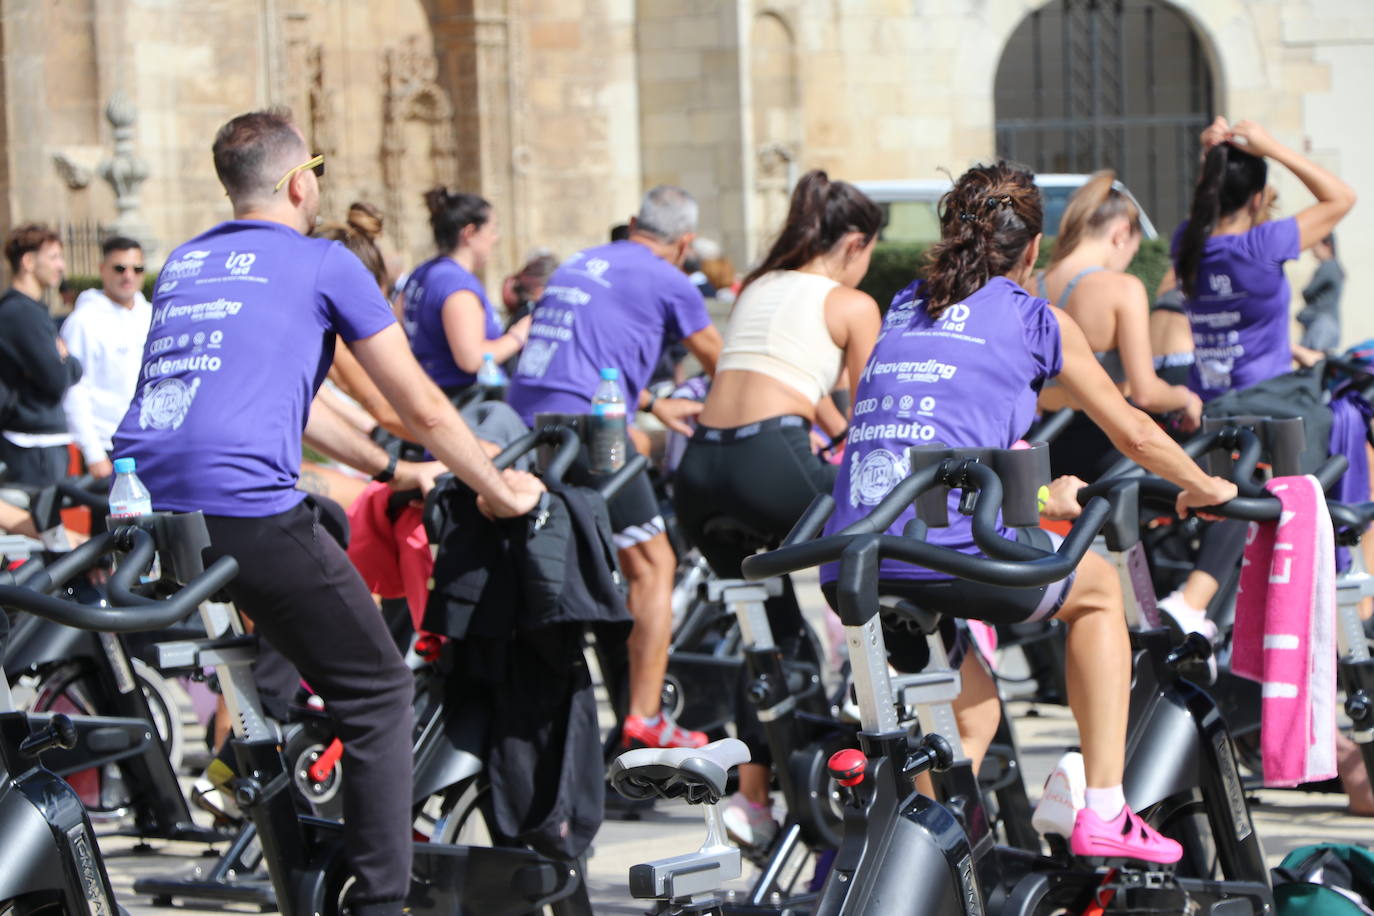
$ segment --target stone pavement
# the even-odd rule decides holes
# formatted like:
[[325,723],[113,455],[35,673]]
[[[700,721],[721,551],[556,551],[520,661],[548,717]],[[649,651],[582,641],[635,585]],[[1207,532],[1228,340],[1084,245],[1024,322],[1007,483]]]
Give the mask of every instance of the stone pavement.
[[[628,897],[627,870],[633,864],[696,850],[705,834],[700,812],[680,803],[663,803],[646,812],[639,821],[606,821],[596,841],[589,864],[588,883],[597,914],[643,914],[647,907]],[[1344,796],[1263,790],[1252,797],[1254,819],[1271,865],[1276,865],[1290,849],[1315,841],[1374,843],[1374,820],[1346,815]],[[100,841],[120,903],[136,916],[164,912],[131,893],[135,877],[176,872],[210,860],[195,859],[202,849],[194,844],[155,843],[150,850],[135,853],[136,840],[109,837]],[[1033,799],[1064,748],[1076,742],[1076,730],[1066,708],[1033,706],[1021,700],[1008,705],[1015,726],[1029,793]],[[821,635],[826,631],[819,614],[824,613],[811,578],[797,583],[807,614]],[[177,907],[188,913],[224,912],[218,908]],[[748,882],[752,869],[747,864],[740,886]]]

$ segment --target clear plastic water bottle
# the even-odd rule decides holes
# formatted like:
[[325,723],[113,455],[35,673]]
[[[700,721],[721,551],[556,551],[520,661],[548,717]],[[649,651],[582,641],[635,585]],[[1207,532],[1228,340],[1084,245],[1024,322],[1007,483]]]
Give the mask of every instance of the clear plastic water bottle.
[[[133,519],[153,513],[150,492],[135,473],[136,461],[131,456],[114,460],[115,475],[109,498],[110,517],[116,519]],[[151,565],[140,577],[145,582],[155,581],[161,578],[160,558],[155,555]]]
[[619,382],[619,371],[614,368],[602,368],[600,372],[600,381],[593,397],[589,440],[592,473],[607,474],[617,471],[624,465],[626,457],[626,428],[627,420],[626,405]]
[[151,494],[135,473],[136,463],[133,457],[125,457],[114,460],[115,478],[112,485],[109,498],[110,516],[114,518],[134,518],[152,513]]
[[508,383],[507,377],[499,365],[495,362],[493,354],[487,352],[483,357],[483,362],[476,375],[476,383],[480,386],[487,389],[504,389]]

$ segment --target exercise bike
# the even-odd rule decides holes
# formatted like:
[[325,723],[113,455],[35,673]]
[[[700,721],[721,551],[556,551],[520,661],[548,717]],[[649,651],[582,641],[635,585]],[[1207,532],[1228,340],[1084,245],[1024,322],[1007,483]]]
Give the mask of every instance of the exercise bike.
[[[5,848],[14,851],[0,866],[0,907],[20,915],[58,908],[69,913],[84,912],[105,916],[115,913],[115,900],[90,820],[76,792],[44,765],[44,757],[76,746],[79,734],[73,718],[60,713],[48,716],[14,711],[6,679],[0,676],[0,766],[4,769],[0,790],[0,835]],[[74,627],[105,632],[127,632],[165,627],[193,613],[198,604],[226,584],[238,572],[235,562],[226,558],[193,577],[173,597],[155,602],[132,594],[131,588],[141,566],[153,558],[152,538],[146,531],[125,527],[92,538],[42,573],[26,575],[29,586],[17,585],[11,573],[0,573],[0,606],[41,616]],[[113,572],[107,585],[114,601],[139,604],[136,610],[85,606],[43,594],[63,578],[87,570],[112,551],[129,550],[129,562]],[[0,643],[8,633],[8,620],[0,614]]]
[[[1157,870],[1105,873],[1022,850],[994,846],[975,780],[960,750],[947,699],[957,694],[957,672],[929,668],[921,681],[907,686],[929,732],[914,749],[908,731],[897,726],[897,692],[887,671],[883,619],[905,618],[931,635],[933,659],[943,659],[933,615],[901,602],[881,602],[877,587],[877,561],[887,556],[979,581],[1025,586],[1057,580],[1073,569],[1099,529],[1110,520],[1123,532],[1135,531],[1134,500],[1093,500],[1055,555],[1000,539],[995,523],[1002,500],[1001,483],[985,463],[1015,453],[975,453],[951,453],[899,484],[871,516],[836,536],[809,541],[829,513],[828,500],[818,500],[780,550],[746,560],[746,576],[761,578],[839,559],[838,603],[849,643],[863,725],[859,740],[862,751],[831,759],[832,773],[846,794],[844,839],[830,876],[811,912],[822,914],[908,910],[924,913],[1048,913],[1110,890],[1119,900],[1160,912],[1177,912],[1184,897],[1216,913],[1266,912],[1271,903],[1261,856],[1256,879],[1205,880],[1176,877]],[[915,497],[940,487],[925,505],[945,506],[944,487],[962,489],[973,514],[975,538],[988,557],[975,557],[935,547],[916,538],[880,534]],[[910,791],[910,776],[937,768],[943,805]],[[1233,511],[1270,511],[1273,502],[1236,500]],[[922,535],[924,525],[941,520],[929,516],[909,527],[909,535]],[[1178,681],[1158,686],[1159,694],[1172,697]],[[1156,713],[1136,720],[1134,732],[1156,719]],[[1191,646],[1171,662],[1179,667],[1196,648]],[[1034,499],[1034,491],[1015,495],[1019,505]],[[1180,723],[1196,715],[1185,702]],[[1154,710],[1178,708],[1170,703],[1155,703]],[[725,910],[729,912],[777,912],[773,910]]]

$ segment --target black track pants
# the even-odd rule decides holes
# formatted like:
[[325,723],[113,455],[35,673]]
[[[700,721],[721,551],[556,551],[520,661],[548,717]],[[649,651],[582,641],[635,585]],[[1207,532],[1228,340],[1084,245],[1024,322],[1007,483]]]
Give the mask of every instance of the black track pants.
[[343,743],[345,848],[358,882],[350,898],[356,903],[404,900],[408,887],[411,861],[412,727],[413,680],[370,593],[337,542],[321,528],[312,509],[303,503],[281,514],[263,518],[206,517],[212,546],[205,551],[207,564],[220,555],[234,556],[241,571],[228,590],[235,604],[254,620],[255,630],[293,663],[314,691],[323,697]]

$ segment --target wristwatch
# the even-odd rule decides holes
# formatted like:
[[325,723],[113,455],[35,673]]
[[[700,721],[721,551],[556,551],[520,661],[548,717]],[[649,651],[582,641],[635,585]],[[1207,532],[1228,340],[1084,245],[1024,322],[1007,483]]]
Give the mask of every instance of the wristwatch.
[[385,468],[373,475],[371,479],[377,482],[387,483],[394,479],[396,469],[399,461],[395,455],[388,455],[388,462]]

